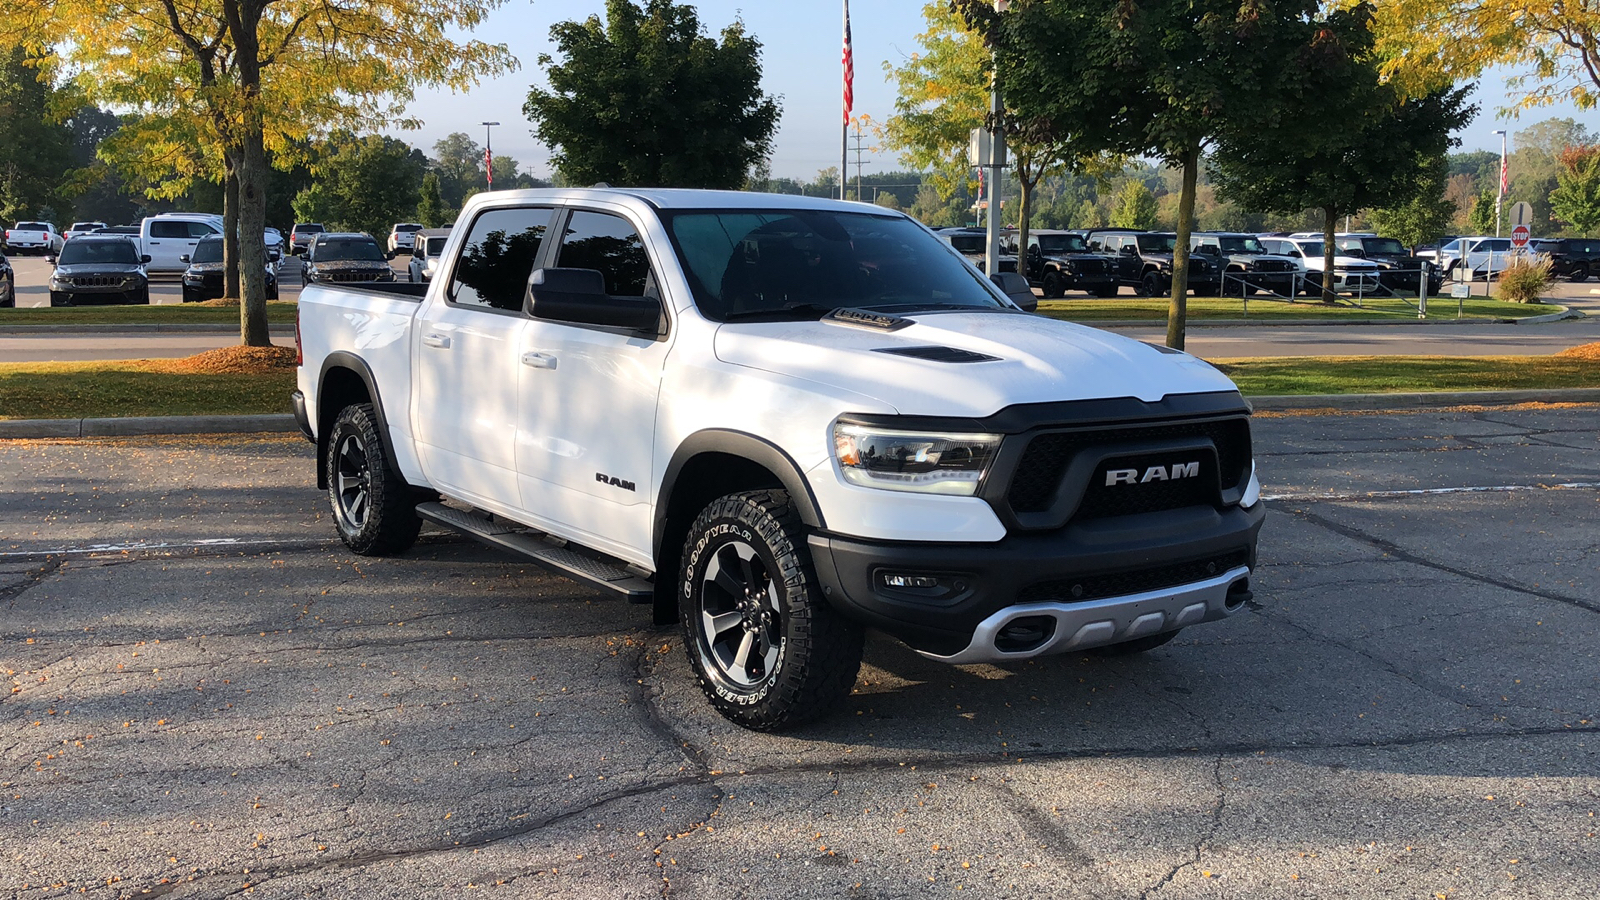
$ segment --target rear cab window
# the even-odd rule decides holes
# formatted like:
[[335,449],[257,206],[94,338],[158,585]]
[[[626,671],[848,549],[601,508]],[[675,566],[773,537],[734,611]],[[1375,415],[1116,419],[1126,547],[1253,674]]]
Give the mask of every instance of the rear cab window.
[[447,294],[447,301],[458,306],[518,313],[522,308],[528,282],[539,255],[554,212],[553,206],[488,209],[475,218],[455,264]]

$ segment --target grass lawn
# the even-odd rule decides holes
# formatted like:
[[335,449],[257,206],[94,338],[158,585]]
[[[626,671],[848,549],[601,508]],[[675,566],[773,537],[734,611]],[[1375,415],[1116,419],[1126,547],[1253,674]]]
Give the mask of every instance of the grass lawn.
[[1418,356],[1357,356],[1353,357],[1305,357],[1218,359],[1211,362],[1232,377],[1245,395],[1281,395],[1582,388],[1600,388],[1600,360],[1553,356],[1449,357]]
[[295,388],[295,370],[289,369],[257,374],[177,373],[148,371],[137,361],[25,363],[0,364],[0,419],[63,418],[217,414],[259,414],[291,412],[289,395]]
[[[85,307],[0,309],[0,325],[169,324],[222,324],[239,325],[240,315],[238,307],[203,307],[192,304],[148,306],[93,306]],[[276,301],[267,303],[268,323],[293,324],[298,304],[289,301]]]
[[[1307,299],[1293,303],[1252,298],[1247,315],[1239,298],[1191,298],[1187,301],[1190,320],[1225,319],[1259,319],[1263,320],[1322,319],[1356,322],[1392,322],[1417,319],[1415,307],[1400,298],[1365,298],[1362,308],[1325,304]],[[1166,322],[1169,300],[1131,297],[1103,298],[1073,296],[1057,300],[1040,300],[1040,314],[1071,321],[1144,320]],[[1556,312],[1558,308],[1549,304],[1515,304],[1482,297],[1473,297],[1463,301],[1462,318],[1519,318]],[[1449,297],[1429,298],[1428,320],[1454,320],[1457,316],[1457,300]]]

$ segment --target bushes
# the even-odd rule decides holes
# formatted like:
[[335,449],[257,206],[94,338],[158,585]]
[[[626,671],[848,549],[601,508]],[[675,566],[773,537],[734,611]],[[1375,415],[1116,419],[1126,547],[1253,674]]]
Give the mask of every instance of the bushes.
[[1498,277],[1500,282],[1497,298],[1505,302],[1522,303],[1539,303],[1541,295],[1551,282],[1550,263],[1548,257],[1519,254],[1510,259]]

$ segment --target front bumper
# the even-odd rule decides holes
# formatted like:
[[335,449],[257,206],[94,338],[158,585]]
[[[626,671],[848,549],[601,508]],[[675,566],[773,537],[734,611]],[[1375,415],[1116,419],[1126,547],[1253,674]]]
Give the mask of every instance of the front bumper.
[[1080,274],[1068,271],[1063,271],[1064,289],[1093,292],[1101,289],[1115,287],[1118,283],[1116,276],[1111,272]]
[[[827,600],[847,616],[896,637],[924,655],[953,662],[1020,659],[1120,642],[1223,617],[1238,607],[1227,602],[1229,591],[1244,581],[1255,564],[1257,539],[1265,514],[1264,503],[1248,508],[1196,507],[1076,523],[1045,532],[1015,532],[997,542],[978,544],[880,542],[823,533],[808,538],[816,569]],[[1047,633],[1031,644],[1004,646],[999,637],[1015,619],[1037,616],[1052,620]],[[886,585],[889,573],[936,576],[949,590],[935,598]]]

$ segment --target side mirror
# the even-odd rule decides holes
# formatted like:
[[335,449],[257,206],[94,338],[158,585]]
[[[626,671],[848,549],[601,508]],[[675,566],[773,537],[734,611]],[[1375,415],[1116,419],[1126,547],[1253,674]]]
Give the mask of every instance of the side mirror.
[[1028,254],[1031,257],[1037,257],[1042,256],[1042,247],[1038,244],[1029,245]]
[[657,300],[611,296],[606,293],[603,275],[598,270],[569,268],[543,268],[532,271],[527,288],[527,306],[529,313],[535,317],[552,321],[620,328],[657,333],[662,307]]
[[[181,254],[179,258],[180,262],[187,263],[191,262],[191,256],[188,254]],[[147,263],[151,261],[149,256],[143,256],[142,260]]]
[[1038,302],[1025,277],[1015,272],[1003,272],[989,276],[991,281],[1010,299],[1025,311],[1031,312],[1036,311]]
[[47,263],[53,267],[56,265],[57,257],[52,252],[51,254],[47,254],[45,258]]

